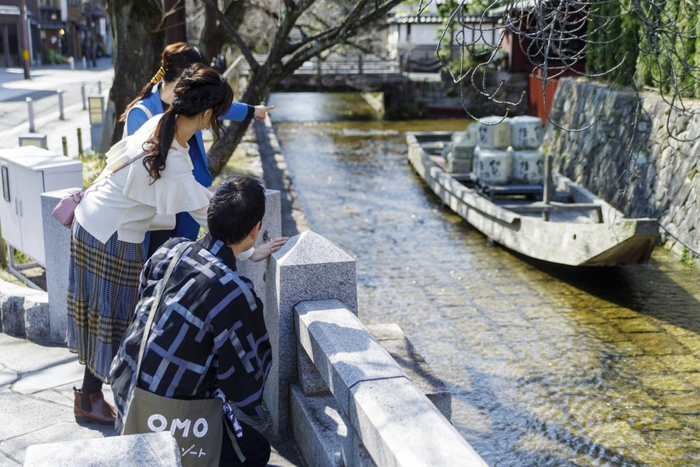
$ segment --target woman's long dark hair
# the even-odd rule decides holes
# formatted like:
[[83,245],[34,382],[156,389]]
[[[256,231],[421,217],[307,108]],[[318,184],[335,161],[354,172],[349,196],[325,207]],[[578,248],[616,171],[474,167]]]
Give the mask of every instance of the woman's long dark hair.
[[160,179],[160,172],[165,169],[165,165],[168,153],[173,141],[177,127],[177,116],[194,117],[208,109],[212,109],[211,123],[213,135],[218,139],[220,128],[220,119],[230,108],[233,98],[233,92],[227,81],[212,67],[198,63],[184,70],[174,91],[175,97],[171,105],[161,118],[151,138],[144,143],[143,150],[151,153],[142,160],[153,181]]
[[163,51],[161,57],[160,69],[149,83],[145,86],[134,100],[126,106],[126,109],[120,117],[119,122],[124,122],[131,107],[141,100],[151,95],[153,88],[161,79],[166,82],[171,82],[179,77],[183,70],[195,63],[209,64],[206,58],[198,48],[183,42],[179,42],[168,45]]

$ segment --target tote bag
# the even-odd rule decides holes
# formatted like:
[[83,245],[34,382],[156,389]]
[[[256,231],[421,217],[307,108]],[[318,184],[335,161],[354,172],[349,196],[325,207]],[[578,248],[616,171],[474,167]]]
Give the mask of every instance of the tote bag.
[[[222,401],[218,399],[181,400],[163,397],[134,386],[130,399],[121,435],[168,431],[175,438],[180,448],[183,467],[217,467],[219,463],[224,426],[222,408]],[[162,280],[150,311],[147,323],[144,329],[137,363],[136,382],[139,375],[145,347],[158,304],[176,263],[191,243],[183,242],[178,247]],[[235,436],[225,433],[232,438],[233,446],[241,459],[242,455],[235,441]]]

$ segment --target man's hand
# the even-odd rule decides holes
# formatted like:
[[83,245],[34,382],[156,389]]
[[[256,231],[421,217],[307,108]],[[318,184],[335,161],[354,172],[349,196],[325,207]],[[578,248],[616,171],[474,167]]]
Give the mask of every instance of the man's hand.
[[258,262],[263,260],[267,258],[273,253],[279,250],[287,241],[289,237],[281,237],[268,242],[263,244],[256,248],[253,254],[249,259],[254,262]]
[[255,119],[259,120],[263,120],[266,118],[267,112],[276,108],[276,106],[275,105],[269,106],[259,105],[254,107],[254,115]]

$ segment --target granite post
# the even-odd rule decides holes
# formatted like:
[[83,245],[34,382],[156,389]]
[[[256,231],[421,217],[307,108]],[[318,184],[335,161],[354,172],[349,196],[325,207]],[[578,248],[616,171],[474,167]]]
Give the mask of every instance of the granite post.
[[296,380],[297,350],[293,316],[294,306],[300,302],[310,300],[338,299],[356,316],[358,312],[355,260],[334,243],[312,231],[307,231],[290,239],[286,245],[271,257],[267,270],[267,296],[265,316],[273,352],[273,366],[267,381],[264,396],[264,400],[272,420],[274,429],[278,432],[284,431],[288,425],[290,405],[290,384]]
[[41,198],[46,267],[46,280],[49,303],[50,334],[49,340],[56,343],[65,344],[66,336],[66,325],[67,321],[66,308],[70,254],[70,247],[71,231],[61,224],[52,215],[52,211],[56,205],[66,194],[66,188],[56,191],[43,193]]
[[[255,248],[274,239],[282,236],[281,229],[281,195],[279,191],[275,190],[266,190],[265,195],[265,215],[263,219],[260,234],[255,244]],[[248,278],[253,282],[256,293],[263,302],[264,307],[267,308],[266,297],[266,277],[267,261],[253,262],[249,260],[245,261],[237,261],[237,270],[244,276]]]

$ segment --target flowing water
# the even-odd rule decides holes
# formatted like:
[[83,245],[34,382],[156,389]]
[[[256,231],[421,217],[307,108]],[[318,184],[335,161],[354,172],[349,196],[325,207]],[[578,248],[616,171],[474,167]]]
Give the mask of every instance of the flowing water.
[[453,394],[453,424],[490,466],[605,465],[700,466],[700,272],[686,266],[660,247],[646,265],[601,269],[576,269],[546,265],[517,255],[501,247],[488,245],[485,237],[444,206],[411,169],[406,159],[405,131],[464,130],[467,120],[434,120],[391,122],[377,120],[371,107],[357,94],[272,94],[270,101],[279,107],[272,113],[287,161],[312,229],[337,243],[357,260],[360,317],[366,323],[398,323]]

